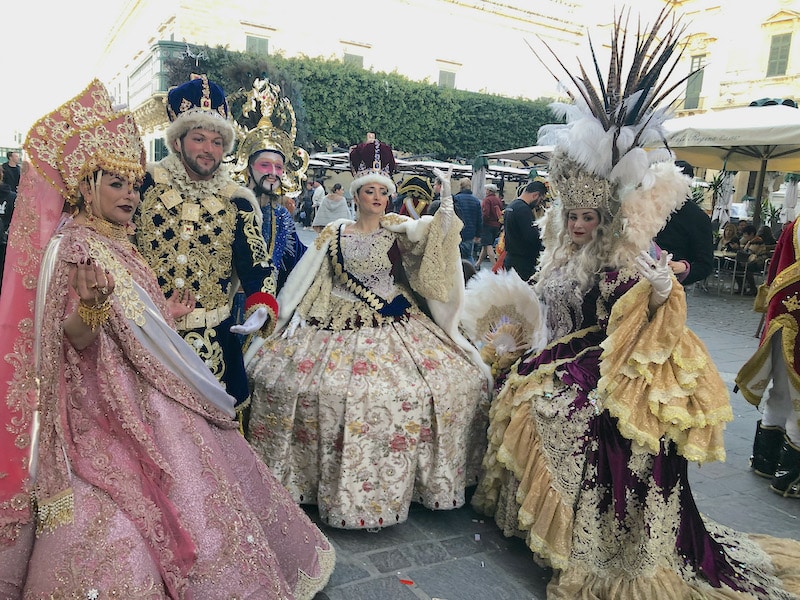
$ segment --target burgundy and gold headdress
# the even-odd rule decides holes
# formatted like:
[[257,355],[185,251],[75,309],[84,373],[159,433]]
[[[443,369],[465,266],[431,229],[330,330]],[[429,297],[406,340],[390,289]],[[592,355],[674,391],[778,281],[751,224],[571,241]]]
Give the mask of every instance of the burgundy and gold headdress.
[[359,188],[368,183],[379,183],[386,186],[391,194],[396,191],[396,186],[391,177],[396,170],[396,164],[392,148],[387,144],[376,140],[372,142],[364,142],[352,148],[349,154],[351,172],[354,178],[350,188],[351,195],[355,196]]

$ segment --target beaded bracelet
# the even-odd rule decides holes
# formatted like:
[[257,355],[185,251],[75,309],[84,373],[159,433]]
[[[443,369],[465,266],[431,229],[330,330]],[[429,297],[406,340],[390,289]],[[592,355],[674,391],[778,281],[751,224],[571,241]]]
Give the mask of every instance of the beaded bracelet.
[[102,303],[93,305],[87,305],[80,301],[78,305],[78,314],[82,321],[94,332],[98,326],[102,325],[109,319],[111,306],[110,301],[107,297]]

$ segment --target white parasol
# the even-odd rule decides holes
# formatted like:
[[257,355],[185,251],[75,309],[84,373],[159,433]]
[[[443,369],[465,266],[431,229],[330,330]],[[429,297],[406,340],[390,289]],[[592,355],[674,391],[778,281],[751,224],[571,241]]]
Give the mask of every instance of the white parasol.
[[693,166],[732,171],[754,171],[758,173],[756,188],[756,204],[760,206],[766,171],[800,172],[800,109],[783,105],[741,107],[666,120],[664,124],[665,139],[678,158],[686,161]]

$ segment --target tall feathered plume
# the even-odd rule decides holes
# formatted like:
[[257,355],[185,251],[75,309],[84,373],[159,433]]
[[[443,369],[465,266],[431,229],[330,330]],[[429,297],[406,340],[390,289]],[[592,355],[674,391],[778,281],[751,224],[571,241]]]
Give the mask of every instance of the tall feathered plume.
[[[563,84],[573,103],[551,103],[554,114],[565,119],[565,123],[543,126],[539,132],[539,143],[556,146],[550,162],[549,177],[561,210],[593,207],[611,219],[605,228],[614,241],[607,247],[610,254],[600,258],[605,265],[625,266],[638,252],[647,249],[671,212],[684,203],[688,190],[688,179],[674,167],[674,157],[665,142],[662,125],[671,112],[669,99],[692,73],[670,84],[682,55],[681,38],[686,28],[669,6],[664,6],[651,26],[643,26],[639,19],[635,39],[629,26],[630,10],[615,14],[610,41],[610,58],[605,78],[593,41],[588,37],[592,66],[588,72],[582,63],[572,72],[547,43],[542,42],[566,75]],[[559,241],[545,246],[541,265],[555,265],[574,250],[564,232],[565,219],[551,215],[546,228],[548,236]],[[544,60],[531,48],[544,65]]]
[[[548,125],[540,130],[539,142],[556,144],[569,134],[569,155],[594,174],[622,184],[635,183],[652,161],[665,159],[663,152],[648,159],[642,147],[664,143],[660,126],[669,114],[668,103],[661,107],[670,96],[692,73],[673,84],[668,83],[682,55],[680,40],[685,28],[669,6],[664,6],[651,27],[645,29],[639,20],[631,57],[627,34],[630,10],[623,10],[615,19],[611,38],[610,57],[607,76],[604,80],[595,46],[589,36],[589,44],[596,81],[591,78],[583,64],[578,63],[578,73],[572,73],[548,44],[542,42],[568,77],[567,92],[575,104],[555,103],[552,107],[557,116],[566,117],[567,125]],[[530,48],[541,62],[546,64],[535,50]]]

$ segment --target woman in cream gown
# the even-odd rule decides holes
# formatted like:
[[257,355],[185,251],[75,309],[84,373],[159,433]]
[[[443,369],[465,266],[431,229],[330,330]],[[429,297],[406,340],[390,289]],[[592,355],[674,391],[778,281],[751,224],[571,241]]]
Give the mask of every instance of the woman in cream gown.
[[475,349],[460,334],[457,327],[464,286],[458,251],[460,221],[455,217],[449,196],[436,216],[417,220],[385,212],[393,182],[386,171],[370,165],[388,165],[392,150],[383,143],[363,143],[350,153],[356,177],[350,189],[358,203],[358,221],[338,221],[326,227],[289,277],[279,297],[280,313],[277,331],[269,340],[254,340],[246,354],[247,370],[253,384],[249,440],[299,503],[317,504],[323,521],[340,528],[381,528],[405,521],[412,500],[432,509],[450,509],[463,506],[465,487],[475,483],[485,442],[489,380]]

